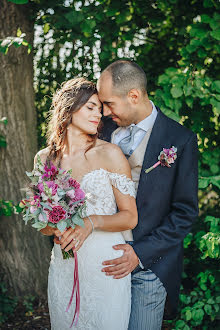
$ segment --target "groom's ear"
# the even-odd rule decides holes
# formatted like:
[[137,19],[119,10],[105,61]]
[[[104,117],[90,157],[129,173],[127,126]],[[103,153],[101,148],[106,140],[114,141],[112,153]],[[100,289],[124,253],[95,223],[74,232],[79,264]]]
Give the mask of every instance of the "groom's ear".
[[131,89],[128,93],[128,98],[133,105],[135,105],[139,103],[141,95],[141,92],[137,89]]

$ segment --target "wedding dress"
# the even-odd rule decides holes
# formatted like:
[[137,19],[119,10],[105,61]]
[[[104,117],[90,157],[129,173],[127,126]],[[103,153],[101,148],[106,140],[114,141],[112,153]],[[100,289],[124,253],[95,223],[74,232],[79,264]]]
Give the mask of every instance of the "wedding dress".
[[[72,329],[93,330],[127,330],[129,321],[131,302],[131,283],[130,274],[122,279],[115,279],[111,276],[107,276],[100,270],[105,266],[101,265],[103,261],[117,258],[123,254],[123,250],[114,250],[112,246],[118,244],[125,244],[123,234],[119,232],[107,232],[95,230],[86,240],[78,252],[78,259],[80,291],[80,311],[79,320],[77,326],[73,325]],[[60,245],[54,244],[49,271],[48,286],[48,300],[51,323],[51,330],[62,330],[69,329],[73,318],[75,307],[75,300],[73,299],[70,309],[65,313],[72,292],[74,272],[74,259],[63,260]],[[135,197],[135,189],[134,182],[124,175],[109,172],[103,169],[98,169],[88,173],[82,178],[81,187],[89,197],[86,203],[86,207],[84,216],[95,215],[111,215],[117,213],[117,207],[113,191],[112,186],[116,187],[121,193],[130,195]]]

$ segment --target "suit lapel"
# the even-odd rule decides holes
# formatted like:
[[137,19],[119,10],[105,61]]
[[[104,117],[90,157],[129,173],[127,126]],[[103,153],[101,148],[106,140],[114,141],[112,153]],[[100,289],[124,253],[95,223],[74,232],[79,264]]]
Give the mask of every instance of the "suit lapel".
[[143,171],[155,164],[158,160],[158,156],[160,152],[166,144],[165,134],[166,132],[166,118],[160,110],[161,109],[157,108],[158,114],[151,133],[145,153],[141,172],[139,184],[137,194],[137,202],[140,198],[144,198],[146,196],[146,192],[151,190],[151,186],[155,183],[154,179],[158,174],[157,170],[153,170],[147,174]]

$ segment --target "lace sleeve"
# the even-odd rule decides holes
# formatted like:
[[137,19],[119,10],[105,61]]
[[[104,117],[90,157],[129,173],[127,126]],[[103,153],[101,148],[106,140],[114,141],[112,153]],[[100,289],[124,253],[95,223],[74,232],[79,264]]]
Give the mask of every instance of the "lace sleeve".
[[131,179],[126,177],[126,175],[122,175],[117,173],[113,173],[109,172],[109,176],[112,186],[113,186],[118,189],[121,193],[130,195],[131,196],[135,198],[136,198],[136,195],[135,184]]

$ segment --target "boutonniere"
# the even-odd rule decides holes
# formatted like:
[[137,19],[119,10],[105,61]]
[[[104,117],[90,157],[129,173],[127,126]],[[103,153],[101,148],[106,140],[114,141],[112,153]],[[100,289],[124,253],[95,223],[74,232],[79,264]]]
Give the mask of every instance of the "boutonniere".
[[159,161],[149,168],[145,170],[145,173],[148,173],[159,165],[168,167],[172,167],[171,166],[170,164],[174,163],[177,157],[177,148],[173,146],[169,149],[167,149],[163,148],[163,149],[160,153],[158,157],[158,159]]

